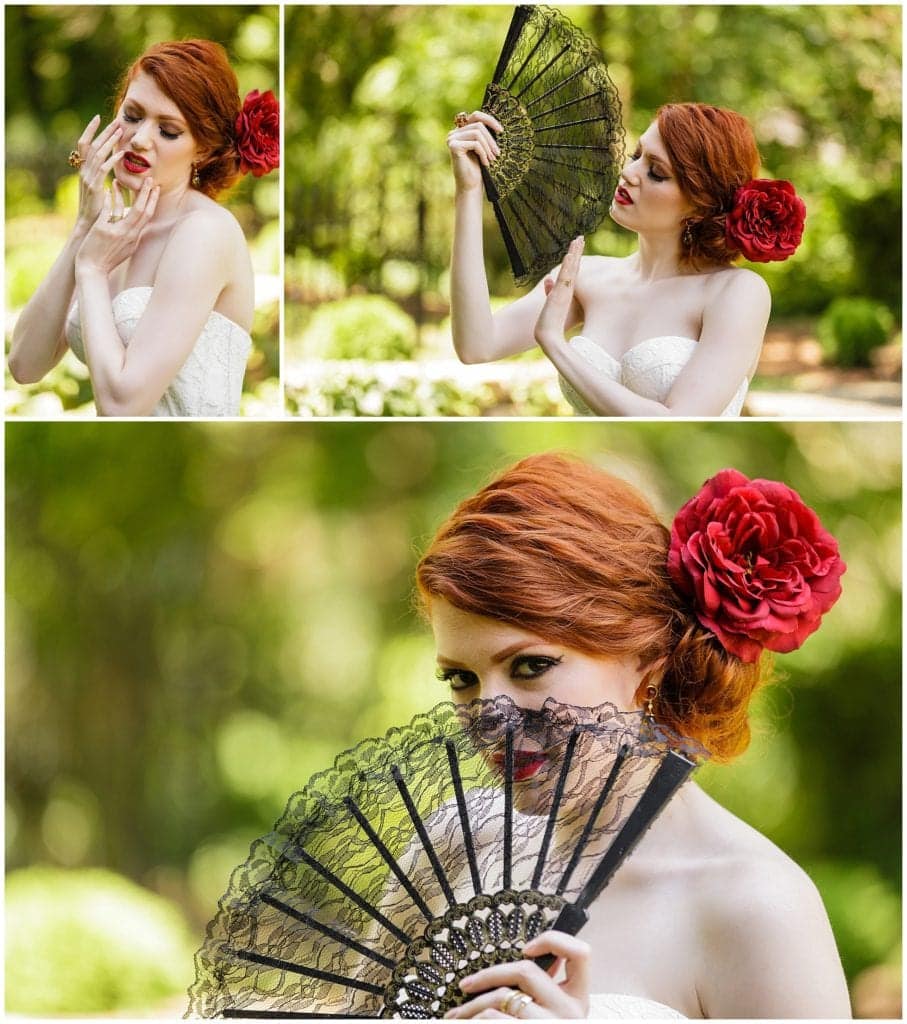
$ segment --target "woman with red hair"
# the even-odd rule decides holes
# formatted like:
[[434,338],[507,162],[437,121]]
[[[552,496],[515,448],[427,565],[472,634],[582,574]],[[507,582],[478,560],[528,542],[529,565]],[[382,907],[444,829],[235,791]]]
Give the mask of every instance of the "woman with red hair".
[[[209,416],[238,414],[254,309],[254,281],[247,244],[236,219],[216,199],[247,171],[259,176],[279,165],[278,107],[274,94],[252,92],[241,102],[236,78],[222,46],[204,39],[154,44],[128,69],[119,87],[114,120],[99,132],[100,116],[92,118],[68,159],[81,175],[77,221],[60,256],[17,320],[9,358],[10,371],[19,383],[39,381],[60,359],[68,346],[88,365],[97,411],[103,415]],[[105,182],[112,171],[113,179],[109,192]]]
[[[547,699],[585,707],[610,702],[626,712],[644,706],[659,724],[705,746],[716,761],[728,761],[749,744],[748,704],[766,672],[764,651],[791,651],[803,643],[838,598],[844,565],[834,539],[792,489],[769,480],[750,480],[735,470],[723,470],[680,510],[669,532],[643,497],[628,484],[586,464],[548,453],[523,460],[459,505],[431,542],[417,569],[418,592],[435,635],[440,677],[458,702],[507,696],[522,708],[539,709]],[[524,946],[526,957],[556,956],[549,973],[528,959],[486,967],[462,983],[471,1000],[446,1017],[595,1017],[834,1018],[850,1016],[846,982],[821,898],[807,875],[774,845],[690,783],[681,789],[592,908],[581,939],[550,930]]]
[[[612,220],[638,235],[639,249],[629,257],[582,256],[583,239],[574,240],[555,278],[549,276],[524,297],[492,315],[482,253],[482,166],[489,166],[501,153],[494,136],[503,126],[483,110],[464,117],[448,138],[456,185],[455,235],[451,271],[453,342],[459,358],[468,363],[500,359],[539,345],[559,372],[565,397],[580,414],[616,416],[738,416],[758,361],[770,310],[770,295],[763,279],[752,271],[731,265],[741,254],[756,262],[785,259],[794,252],[802,234],[805,207],[788,182],[757,179],[760,159],[749,123],[736,112],[702,104],[685,103],[662,106],[624,167],[610,207]],[[581,324],[584,332],[568,341],[564,333]]]

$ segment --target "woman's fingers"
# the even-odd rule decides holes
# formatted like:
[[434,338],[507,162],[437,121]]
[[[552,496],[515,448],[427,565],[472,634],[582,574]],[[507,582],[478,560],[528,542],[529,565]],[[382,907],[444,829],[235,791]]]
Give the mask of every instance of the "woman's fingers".
[[102,163],[99,170],[105,176],[115,165],[118,162],[125,156],[126,150],[118,150],[112,154],[109,158]]
[[448,143],[451,151],[473,151],[480,155],[482,162],[487,164],[500,155],[500,147],[484,125],[477,124],[455,129],[448,134]]
[[452,141],[449,145],[449,149],[453,155],[467,155],[472,152],[486,168],[491,163],[494,158],[487,148],[478,140],[466,139]]
[[496,132],[500,132],[504,130],[503,126],[493,115],[481,110],[477,110],[468,115],[467,124],[481,123],[492,129]]
[[122,219],[125,214],[125,205],[121,189],[119,184],[115,178],[111,185],[112,203],[112,217],[116,220]]
[[584,247],[584,238],[580,235],[571,242],[563,261],[555,284],[560,290],[569,289],[571,293],[575,285],[576,277],[579,271],[581,259]]
[[[584,1003],[588,1000],[590,947],[587,943],[575,937],[556,930],[549,930],[541,934],[526,944],[523,950],[524,956],[534,959],[541,956],[550,954],[564,961],[566,977],[559,987],[563,991]],[[551,970],[552,977],[559,966],[556,961]]]
[[461,981],[461,989],[469,995],[476,994],[475,1002],[486,997],[489,990],[496,990],[496,994],[505,998],[489,999],[486,1005],[493,1006],[506,1012],[504,1005],[507,995],[517,991],[531,997],[532,1002],[524,1003],[520,1010],[520,1017],[543,1017],[574,1018],[585,1015],[584,999],[567,992],[537,965],[530,960],[523,960],[495,965],[477,972]]
[[150,178],[146,178],[133,203],[130,212],[134,219],[146,222],[152,217],[157,204],[159,193],[159,186],[154,185]]
[[571,242],[560,268],[556,280],[546,279],[544,285],[546,300],[536,324],[535,331],[536,340],[541,346],[560,343],[564,338],[566,325],[574,295],[576,279],[580,269],[584,240],[581,236]]
[[84,157],[93,137],[95,134],[100,123],[100,115],[96,114],[88,123],[82,134],[77,141],[77,148],[80,155]]

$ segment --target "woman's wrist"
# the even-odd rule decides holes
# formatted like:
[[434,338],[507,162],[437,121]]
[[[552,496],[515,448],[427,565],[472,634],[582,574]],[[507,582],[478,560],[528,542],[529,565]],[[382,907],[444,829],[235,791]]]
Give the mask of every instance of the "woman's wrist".
[[91,259],[77,254],[75,261],[75,272],[77,283],[79,283],[97,278],[106,280],[107,276],[107,271]]

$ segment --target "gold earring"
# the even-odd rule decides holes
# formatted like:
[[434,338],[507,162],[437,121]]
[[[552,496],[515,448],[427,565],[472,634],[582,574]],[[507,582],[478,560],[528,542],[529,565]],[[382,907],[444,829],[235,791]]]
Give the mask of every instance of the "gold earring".
[[693,241],[692,229],[688,223],[684,228],[682,235],[682,244],[684,248],[689,249],[692,247]]
[[199,188],[201,183],[200,178],[197,167],[195,163],[193,163],[192,166],[191,183],[194,188]]
[[648,718],[654,719],[654,702],[658,695],[658,688],[651,683],[646,690],[645,713]]

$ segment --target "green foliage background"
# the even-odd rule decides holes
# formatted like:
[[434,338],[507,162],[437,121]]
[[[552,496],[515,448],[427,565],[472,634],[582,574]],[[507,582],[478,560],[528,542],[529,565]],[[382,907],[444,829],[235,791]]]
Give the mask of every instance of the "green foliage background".
[[[131,63],[151,44],[163,40],[202,37],[224,44],[238,78],[241,97],[253,88],[278,91],[278,7],[274,5],[219,6],[49,5],[9,7],[5,12],[6,151],[6,334],[10,335],[13,315],[27,302],[59,253],[73,224],[77,208],[77,178],[65,159],[89,120],[99,112],[105,125],[112,116],[117,82]],[[251,416],[278,411],[280,194],[278,173],[257,179],[247,175],[225,200],[243,227],[252,255],[259,295],[253,331],[254,346],[247,371],[241,411]],[[69,353],[39,385],[18,386],[7,373],[6,413],[42,416],[90,412],[91,393],[86,369]]]
[[[110,869],[179,906],[198,941],[232,868],[245,858],[251,839],[269,829],[290,795],[339,751],[443,700],[429,632],[412,609],[412,575],[418,554],[451,507],[501,468],[529,452],[558,448],[575,452],[640,485],[666,521],[709,475],[730,464],[751,475],[783,479],[800,492],[838,538],[848,566],[842,599],[799,653],[777,658],[781,679],[756,702],[753,746],[734,766],[705,768],[700,782],[729,808],[772,838],[811,873],[823,893],[855,994],[882,972],[898,977],[900,929],[901,426],[897,423],[331,423],[305,424],[8,424],[6,430],[6,694],[7,866],[17,884],[16,918],[7,927],[8,973],[31,962],[21,943],[21,890],[44,886],[26,921],[69,955],[78,948],[82,988],[65,988],[72,972],[59,971],[56,1010],[87,1011],[85,972],[113,954],[109,937],[94,942],[73,907],[76,897],[57,876],[17,881],[28,865]],[[185,950],[185,934],[174,929],[168,950]],[[193,966],[184,952],[179,984],[188,984]],[[134,990],[107,1005],[136,1005]],[[153,959],[144,940],[134,956]]]
[[[478,108],[510,21],[510,6],[288,6],[286,14],[287,163],[286,218],[287,357],[291,363],[316,356],[306,331],[318,303],[362,291],[387,295],[411,316],[419,332],[422,356],[452,355],[447,326],[449,259],[453,218],[453,183],[445,141],[456,111]],[[738,109],[754,124],[767,176],[792,179],[809,208],[805,241],[796,257],[785,263],[753,266],[772,286],[775,319],[817,316],[838,295],[862,296],[884,302],[898,320],[901,290],[901,9],[896,6],[739,5],[677,6],[570,6],[565,12],[601,46],[620,94],[629,141],[644,131],[661,103],[697,100]],[[492,295],[512,298],[516,293],[490,206],[486,204],[486,263]],[[623,255],[633,250],[634,238],[607,220],[587,242],[587,251]]]

